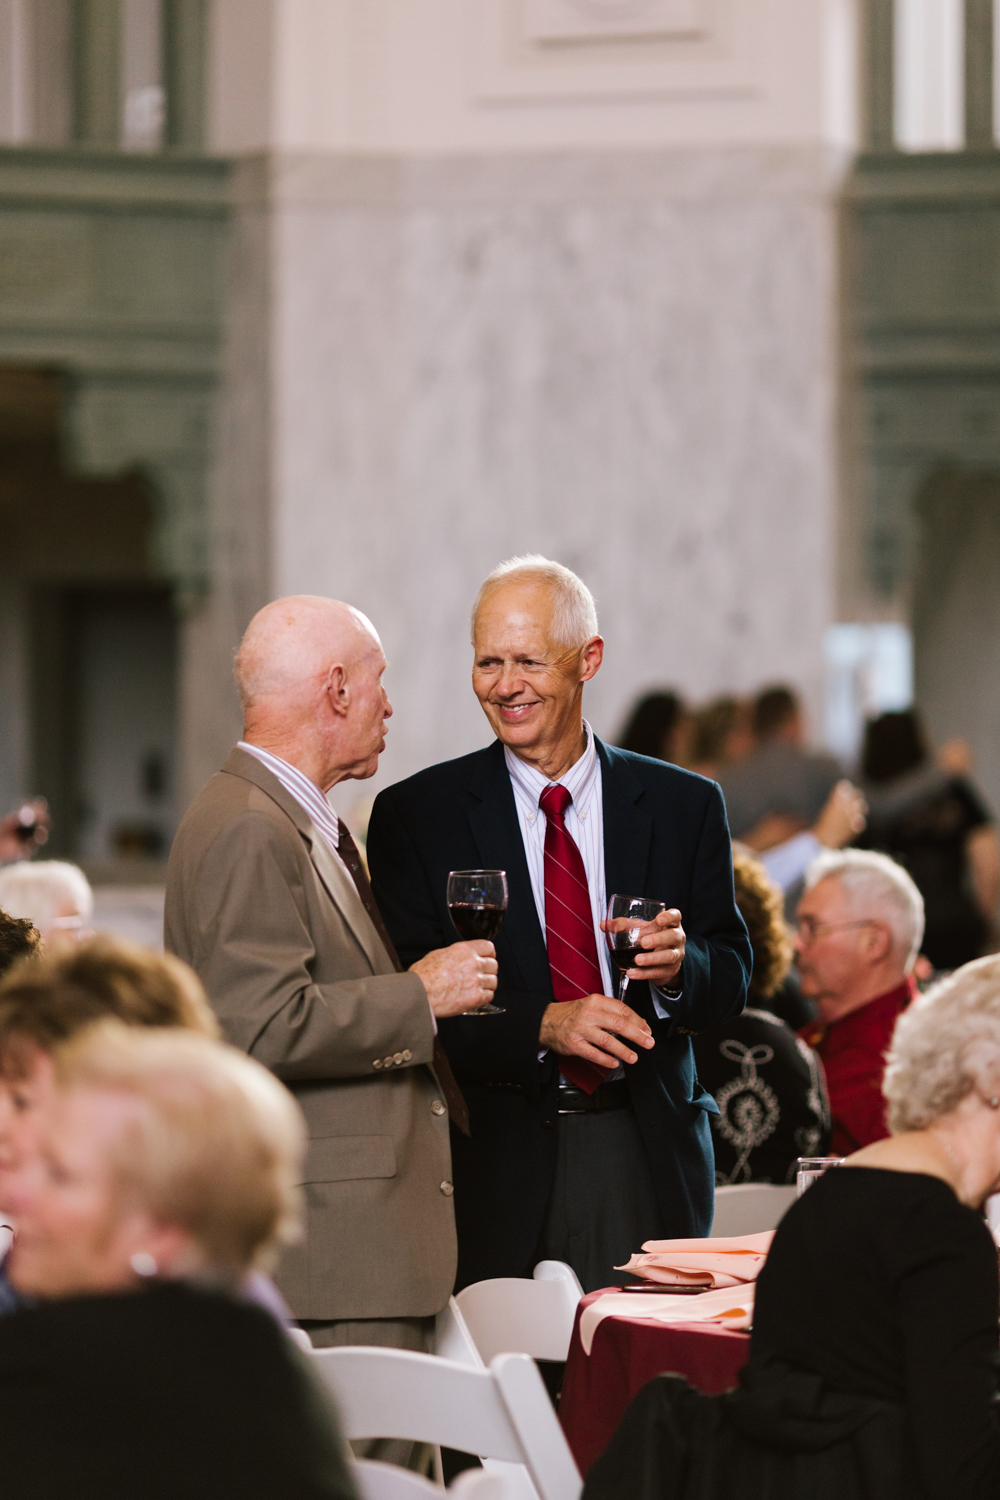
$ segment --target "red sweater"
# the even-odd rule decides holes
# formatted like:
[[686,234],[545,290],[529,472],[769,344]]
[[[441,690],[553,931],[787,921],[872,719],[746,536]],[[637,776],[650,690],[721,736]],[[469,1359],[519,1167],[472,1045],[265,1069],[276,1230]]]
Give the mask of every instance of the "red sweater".
[[834,1155],[845,1156],[888,1135],[885,1120],[885,1103],[881,1091],[885,1059],[897,1018],[910,1002],[914,991],[909,978],[900,985],[829,1025],[817,1020],[801,1030],[800,1036],[817,1050],[824,1065],[832,1115],[831,1149]]

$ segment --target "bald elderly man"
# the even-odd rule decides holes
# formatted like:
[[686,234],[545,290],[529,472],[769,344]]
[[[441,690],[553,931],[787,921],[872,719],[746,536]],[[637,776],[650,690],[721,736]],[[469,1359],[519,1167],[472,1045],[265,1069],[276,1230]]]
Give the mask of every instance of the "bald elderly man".
[[497,984],[494,947],[483,940],[447,946],[402,969],[376,909],[355,844],[324,795],[340,781],[374,775],[392,710],[382,683],[386,663],[378,636],[367,618],[345,604],[323,598],[291,597],[269,604],[254,617],[240,647],[234,670],[244,712],[243,738],[189,808],[175,839],[168,870],[164,943],[199,973],[228,1039],[270,1068],[296,1094],[311,1137],[304,1172],[305,1241],[286,1252],[276,1277],[295,1315],[317,1346],[351,1343],[426,1349],[435,1314],[447,1304],[457,1268],[448,1118],[460,1132],[468,1129],[465,1105],[437,1039],[437,1020],[487,1004]]

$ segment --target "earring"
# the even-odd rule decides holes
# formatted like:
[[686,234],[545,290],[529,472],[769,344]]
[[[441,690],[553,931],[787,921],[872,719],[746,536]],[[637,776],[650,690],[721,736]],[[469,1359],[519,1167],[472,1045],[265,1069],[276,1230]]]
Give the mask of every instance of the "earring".
[[159,1268],[155,1257],[150,1252],[137,1252],[131,1256],[130,1261],[132,1268],[137,1275],[144,1278],[155,1277],[158,1273]]
[[988,1103],[990,1108],[995,1110],[1000,1108],[1000,1097],[993,1096],[988,1101]]

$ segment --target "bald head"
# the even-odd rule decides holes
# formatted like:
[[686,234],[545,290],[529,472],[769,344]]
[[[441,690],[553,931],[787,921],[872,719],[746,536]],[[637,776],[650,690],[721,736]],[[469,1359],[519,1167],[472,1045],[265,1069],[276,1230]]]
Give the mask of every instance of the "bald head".
[[346,603],[318,596],[301,595],[284,597],[265,606],[251,619],[234,662],[234,675],[244,714],[269,702],[283,701],[288,706],[297,698],[308,698],[325,679],[334,663],[348,667],[379,642],[376,631],[364,615]]
[[272,752],[300,769],[324,791],[343,779],[373,776],[384,744],[385,720],[393,713],[381,683],[386,662],[376,630],[361,612],[341,602],[317,596],[289,596],[265,606],[250,622],[237,655],[233,670],[244,713],[244,740]]

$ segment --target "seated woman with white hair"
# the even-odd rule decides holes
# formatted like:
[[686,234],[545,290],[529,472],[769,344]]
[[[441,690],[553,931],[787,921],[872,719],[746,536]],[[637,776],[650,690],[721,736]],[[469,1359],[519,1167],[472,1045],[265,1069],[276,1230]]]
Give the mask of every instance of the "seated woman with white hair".
[[0,908],[12,917],[29,919],[40,932],[44,943],[50,945],[55,941],[77,941],[90,936],[90,924],[94,907],[93,893],[85,873],[75,864],[58,860],[23,861],[0,868]]
[[296,1103],[271,1074],[240,1052],[191,1032],[134,1029],[106,1020],[91,1027],[55,1054],[55,1084],[38,1125],[38,1169],[4,1179],[3,1206],[17,1218],[18,1236],[8,1259],[13,1286],[39,1302],[0,1321],[0,1466],[5,1492],[24,1500],[63,1495],[79,1500],[199,1500],[231,1495],[247,1500],[351,1500],[355,1493],[331,1408],[302,1355],[268,1313],[237,1296],[250,1269],[267,1266],[281,1244],[297,1231],[304,1130]]
[[686,1480],[668,1492],[708,1500],[756,1496],[837,1496],[839,1500],[995,1500],[1000,1493],[1000,1425],[997,1414],[1000,1302],[997,1248],[981,1214],[986,1198],[1000,1187],[1000,955],[971,962],[913,1002],[896,1024],[883,1084],[891,1136],[860,1149],[813,1184],[782,1218],[757,1283],[750,1357],[737,1392],[719,1398],[699,1397],[675,1377],[660,1377],[636,1397],[610,1447],[588,1474],[584,1500],[646,1500],[667,1493],[666,1480],[684,1462]]

